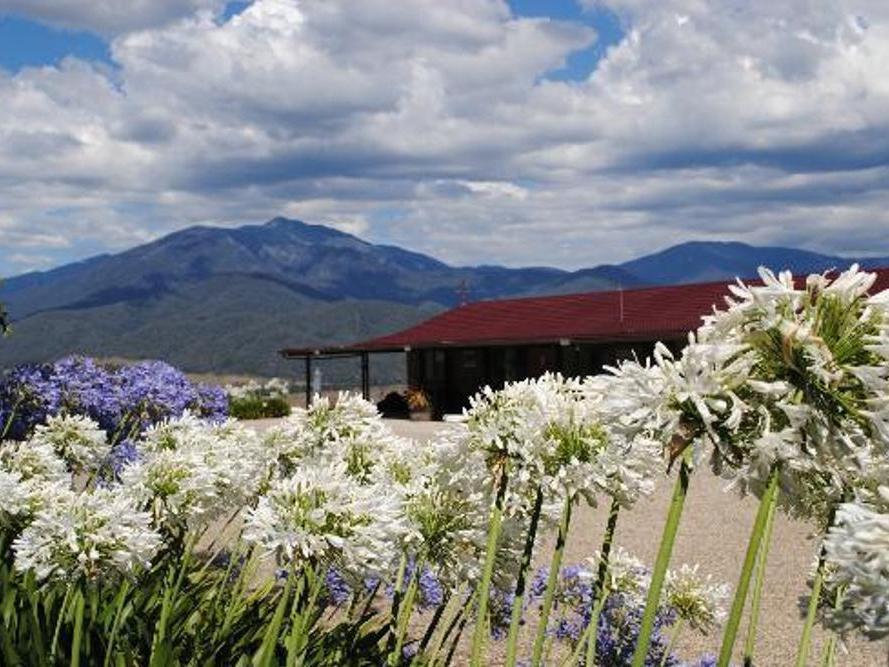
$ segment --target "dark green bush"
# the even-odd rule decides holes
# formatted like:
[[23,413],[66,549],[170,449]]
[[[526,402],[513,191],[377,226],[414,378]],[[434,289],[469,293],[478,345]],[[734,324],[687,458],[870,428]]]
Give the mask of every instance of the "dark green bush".
[[263,397],[251,395],[238,398],[230,397],[229,415],[234,418],[244,420],[285,417],[291,413],[291,407],[283,397]]

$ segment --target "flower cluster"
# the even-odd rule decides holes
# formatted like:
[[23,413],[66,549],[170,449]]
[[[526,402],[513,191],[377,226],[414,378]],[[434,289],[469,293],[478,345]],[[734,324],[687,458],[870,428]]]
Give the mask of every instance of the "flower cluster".
[[20,441],[29,436],[37,426],[46,423],[51,416],[63,415],[88,417],[116,439],[135,434],[162,420],[179,416],[188,411],[212,421],[223,419],[227,410],[227,398],[222,388],[192,383],[181,371],[165,363],[153,361],[118,367],[100,364],[91,358],[69,357],[52,364],[19,367],[7,372],[0,383],[0,435]]
[[[650,571],[636,558],[619,547],[609,557],[609,578],[605,583],[606,598],[598,622],[596,638],[597,665],[629,665],[639,632],[642,610],[650,580]],[[658,665],[680,665],[675,656],[666,653],[668,645],[667,633],[682,629],[679,621],[704,635],[724,619],[727,587],[699,574],[697,566],[683,565],[679,570],[667,572],[668,583],[655,620],[655,631],[645,664]],[[555,616],[549,627],[550,636],[574,646],[580,640],[591,620],[596,598],[596,579],[599,563],[599,555],[580,565],[569,565],[561,569],[555,599]],[[530,589],[532,604],[543,597],[548,575],[548,568],[541,568],[535,573]]]
[[86,417],[49,417],[46,425],[38,426],[29,440],[0,443],[0,530],[10,532],[16,570],[33,571],[38,579],[103,581],[121,576],[131,577],[148,565],[167,537],[181,537],[184,530],[199,528],[225,510],[238,509],[255,495],[269,467],[258,437],[234,422],[208,423],[186,413],[183,417],[160,423],[135,440],[125,440],[110,448],[107,434]]
[[460,581],[475,581],[479,577],[486,543],[486,524],[490,498],[490,489],[484,473],[484,461],[477,453],[464,450],[462,438],[446,435],[430,445],[418,447],[414,453],[414,466],[405,489],[405,512],[407,523],[406,546],[437,572],[440,578],[453,587]]
[[[123,465],[119,474],[121,482],[138,500],[141,506],[151,508],[156,526],[197,528],[228,511],[240,508],[257,492],[268,467],[267,455],[253,432],[233,422],[208,424],[187,413],[183,417],[163,422],[149,429],[140,443],[138,456],[128,465]],[[127,455],[118,446],[118,457]]]
[[594,506],[600,493],[604,493],[620,499],[627,505],[653,490],[652,473],[659,459],[659,451],[652,441],[639,438],[628,438],[612,429],[610,414],[602,409],[607,391],[602,385],[563,377],[557,374],[546,374],[540,378],[510,384],[498,391],[486,388],[472,400],[467,415],[469,447],[482,453],[491,468],[501,467],[509,475],[511,500],[507,505],[513,512],[522,512],[538,487],[544,492],[545,501],[558,508],[565,499],[581,497]]
[[310,408],[296,411],[267,437],[267,445],[276,452],[279,473],[285,476],[299,465],[302,460],[318,457],[331,461],[337,459],[345,463],[351,476],[369,479],[380,457],[395,438],[385,427],[379,414],[374,406],[357,395],[343,392],[333,401],[326,397],[317,397]]
[[828,614],[831,625],[841,631],[856,629],[873,639],[886,637],[889,633],[889,486],[881,486],[872,494],[862,492],[858,501],[841,504],[837,512],[836,520],[825,541],[825,551],[832,571],[831,582],[841,603]]
[[160,546],[162,537],[150,527],[150,515],[137,509],[134,498],[121,489],[97,489],[90,493],[60,493],[34,516],[33,520],[14,541],[15,565],[19,571],[33,571],[38,580],[57,578],[71,582],[82,578],[91,581],[132,575],[140,569],[147,567]]
[[110,450],[106,433],[93,421],[87,417],[79,416],[50,416],[45,425],[37,425],[31,443],[44,443],[52,447],[56,454],[64,460],[69,467],[76,471],[95,473],[109,456]]
[[889,293],[867,295],[876,277],[854,266],[832,279],[824,275],[811,275],[803,282],[794,280],[789,271],[776,275],[762,268],[761,283],[734,285],[726,308],[709,315],[679,356],[658,345],[651,367],[630,361],[615,369],[609,402],[629,415],[622,420],[637,433],[666,434],[665,446],[674,458],[692,444],[698,461],[709,452],[716,471],[732,479],[741,491],[761,495],[772,473],[780,476],[782,506],[793,514],[818,520],[825,529],[833,507],[862,483],[863,473],[884,459],[889,446],[889,403]]
[[54,503],[56,497],[68,490],[72,483],[72,477],[65,464],[55,453],[52,447],[45,443],[34,443],[9,441],[0,445],[0,522],[14,528],[31,520],[35,514],[46,506]]
[[714,583],[710,575],[704,576],[700,575],[698,565],[683,564],[678,570],[668,571],[663,595],[665,606],[675,611],[676,615],[700,633],[707,634],[715,627],[722,624],[726,615],[724,607],[729,595],[728,585],[721,583]]
[[406,535],[405,498],[407,486],[413,480],[415,464],[407,454],[407,444],[388,430],[374,407],[359,397],[344,393],[334,402],[319,397],[309,409],[296,411],[264,439],[264,446],[271,464],[269,485],[247,517],[244,539],[260,545],[277,556],[279,563],[289,569],[320,565],[331,566],[352,582],[371,576],[384,577],[391,572]]
[[226,385],[225,390],[226,394],[231,398],[238,399],[242,399],[250,397],[271,398],[276,397],[285,397],[292,392],[290,385],[286,380],[279,378],[272,378],[263,383],[254,380],[250,380],[244,383]]
[[704,341],[728,341],[740,350],[735,366],[743,384],[739,389],[741,416],[725,422],[721,448],[721,457],[729,463],[742,489],[760,493],[771,470],[779,470],[786,507],[792,512],[827,522],[831,508],[860,484],[862,473],[870,461],[889,449],[883,405],[889,384],[885,371],[889,358],[889,293],[867,296],[876,275],[862,272],[855,266],[833,278],[812,275],[800,286],[787,271],[777,276],[762,269],[762,286],[738,285],[726,311],[713,313],[701,331]]
[[381,494],[377,488],[356,484],[348,475],[344,464],[330,466],[311,465],[302,467],[287,477],[275,480],[249,515],[244,535],[246,541],[256,543],[277,556],[281,564],[297,570],[307,564],[335,565],[339,570],[359,579],[369,574],[385,574],[395,559],[399,534],[402,530],[400,499],[397,494]]

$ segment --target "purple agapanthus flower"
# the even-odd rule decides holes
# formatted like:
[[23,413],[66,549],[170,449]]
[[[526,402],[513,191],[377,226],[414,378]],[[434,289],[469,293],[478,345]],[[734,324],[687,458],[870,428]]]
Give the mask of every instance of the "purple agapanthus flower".
[[91,418],[107,431],[113,431],[121,419],[121,415],[125,408],[119,387],[115,380],[113,373],[90,358],[78,357],[67,357],[53,364],[51,380],[59,392],[59,411],[68,414],[82,415]]
[[18,440],[25,439],[37,424],[44,423],[48,417],[58,413],[60,406],[60,391],[53,379],[53,368],[47,365],[22,365],[11,370],[6,373],[0,386],[0,434],[7,438]]
[[196,385],[197,400],[197,404],[194,409],[198,416],[213,422],[219,422],[224,420],[228,416],[229,406],[229,398],[225,389],[218,385],[202,384]]
[[[422,610],[434,609],[444,603],[444,589],[435,573],[429,568],[424,566],[418,578],[418,592],[416,604]],[[409,585],[415,571],[415,561],[411,557],[406,566],[402,586],[403,591]],[[394,592],[394,585],[390,583],[386,587],[386,594],[391,598]]]
[[419,597],[418,604],[421,609],[436,609],[444,603],[444,589],[436,575],[428,568],[424,568],[419,577],[418,583]]
[[[573,644],[580,640],[591,619],[595,598],[594,581],[588,569],[582,566],[572,565],[561,568],[548,631],[555,639]],[[640,629],[643,610],[637,601],[616,592],[607,598],[598,621],[596,638],[597,664],[603,667],[624,667],[630,664]],[[677,667],[681,664],[673,654],[664,657],[668,647],[663,633],[674,624],[676,619],[675,611],[663,607],[657,613],[650,646],[645,665],[654,667],[662,664],[671,667]],[[549,569],[544,567],[537,570],[532,578],[528,592],[529,606],[539,605],[546,591]]]
[[138,449],[135,443],[129,439],[125,439],[114,446],[111,451],[109,458],[109,465],[115,477],[119,476],[124,467],[137,461],[139,457]]
[[50,365],[28,365],[15,368],[5,374],[0,382],[0,435],[5,431],[8,439],[25,440],[37,425],[45,422],[49,416],[61,414],[83,415],[92,419],[108,432],[111,441],[116,442],[136,435],[147,427],[164,419],[179,417],[187,410],[210,421],[221,421],[226,416],[228,407],[225,392],[220,387],[193,384],[182,372],[166,363],[154,361],[119,367],[103,365],[90,358],[71,356]]
[[352,596],[352,588],[340,572],[340,571],[333,567],[329,567],[325,575],[325,582],[326,598],[329,606],[339,607],[346,603]]

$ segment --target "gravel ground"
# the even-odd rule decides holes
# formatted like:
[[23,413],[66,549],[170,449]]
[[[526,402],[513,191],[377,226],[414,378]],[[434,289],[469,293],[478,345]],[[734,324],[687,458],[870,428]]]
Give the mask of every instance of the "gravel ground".
[[[702,571],[734,587],[739,572],[756,509],[756,501],[749,498],[741,500],[733,493],[725,491],[725,483],[704,469],[693,476],[671,564],[699,563]],[[783,667],[793,665],[802,626],[798,597],[806,591],[805,581],[816,554],[817,544],[810,536],[808,526],[777,514],[764,589],[756,652],[757,667]],[[616,542],[649,564],[653,564],[672,490],[672,479],[665,478],[651,498],[641,501],[632,511],[622,513],[618,525]],[[600,548],[608,507],[593,509],[585,506],[576,511],[566,548],[564,564],[581,562]],[[839,655],[837,664],[846,667],[889,667],[889,641],[873,642],[851,641]],[[718,653],[720,631],[707,638],[688,633],[680,640],[678,652],[689,660],[707,652]],[[400,435],[417,439],[428,439],[441,429],[453,427],[443,423],[388,420],[388,424]],[[550,534],[539,548],[535,557],[539,564],[547,564],[553,539]],[[820,664],[822,635],[817,633],[812,647],[810,665]],[[495,643],[491,645],[490,665],[500,664],[499,646]],[[737,645],[737,658],[740,665],[740,651],[746,631],[743,622]],[[249,423],[260,430],[274,424],[273,419]]]

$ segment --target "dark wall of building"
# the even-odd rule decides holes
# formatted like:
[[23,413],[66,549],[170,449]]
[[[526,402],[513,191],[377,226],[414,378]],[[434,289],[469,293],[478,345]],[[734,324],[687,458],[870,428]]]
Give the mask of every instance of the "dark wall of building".
[[[487,384],[497,389],[507,382],[540,376],[549,371],[575,377],[601,373],[604,366],[616,365],[621,360],[637,357],[641,360],[650,356],[654,346],[653,342],[629,343],[508,346],[453,348],[437,348],[413,350],[408,353],[408,382],[413,387],[421,388],[429,395],[436,415],[459,413],[467,406],[469,397]],[[671,348],[679,349],[679,342],[667,343]]]

